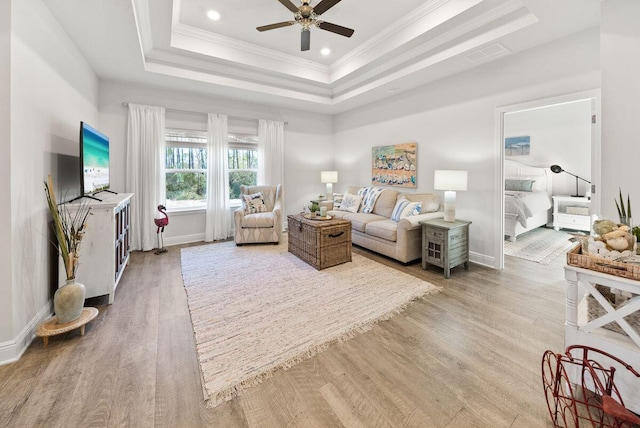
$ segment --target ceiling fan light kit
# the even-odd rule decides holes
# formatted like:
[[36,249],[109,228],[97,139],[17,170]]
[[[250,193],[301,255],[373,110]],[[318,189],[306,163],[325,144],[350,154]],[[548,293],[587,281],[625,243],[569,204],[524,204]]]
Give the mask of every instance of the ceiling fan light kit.
[[322,0],[314,7],[309,5],[309,0],[302,0],[302,5],[297,7],[289,0],[277,0],[294,14],[294,21],[288,21],[257,27],[257,30],[261,32],[289,26],[296,24],[302,25],[301,36],[301,51],[306,51],[310,49],[310,30],[311,26],[316,26],[317,28],[347,37],[351,37],[355,33],[353,29],[348,28],[335,24],[319,20],[318,17],[342,0]]

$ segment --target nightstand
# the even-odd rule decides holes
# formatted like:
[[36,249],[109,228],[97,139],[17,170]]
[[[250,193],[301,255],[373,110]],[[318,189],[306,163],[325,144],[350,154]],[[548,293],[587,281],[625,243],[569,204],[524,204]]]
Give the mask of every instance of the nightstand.
[[552,197],[553,199],[553,226],[556,231],[562,228],[576,230],[587,231],[591,231],[590,204],[590,200],[586,197],[577,197],[560,195],[556,195]]
[[446,279],[450,278],[450,269],[463,263],[466,270],[468,270],[469,250],[468,238],[470,221],[460,220],[456,220],[453,222],[445,222],[442,218],[419,222],[422,226],[422,268],[426,270],[428,264],[444,268],[444,275]]

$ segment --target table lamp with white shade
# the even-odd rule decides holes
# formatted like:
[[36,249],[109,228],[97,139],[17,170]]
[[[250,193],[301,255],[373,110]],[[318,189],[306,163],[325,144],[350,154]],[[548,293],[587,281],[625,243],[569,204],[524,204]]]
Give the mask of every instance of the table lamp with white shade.
[[326,195],[327,199],[331,199],[332,195],[332,184],[338,182],[338,171],[321,171],[321,183],[326,183]]
[[455,222],[456,191],[467,191],[467,171],[457,170],[435,170],[434,179],[434,189],[439,190],[444,190],[444,221],[449,222]]

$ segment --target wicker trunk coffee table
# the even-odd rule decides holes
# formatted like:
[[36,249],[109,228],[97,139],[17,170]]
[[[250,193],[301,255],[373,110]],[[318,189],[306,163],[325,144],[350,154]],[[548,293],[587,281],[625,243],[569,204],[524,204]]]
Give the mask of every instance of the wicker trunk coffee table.
[[352,261],[351,248],[351,221],[336,219],[317,219],[300,214],[288,215],[288,251],[313,266],[318,270]]

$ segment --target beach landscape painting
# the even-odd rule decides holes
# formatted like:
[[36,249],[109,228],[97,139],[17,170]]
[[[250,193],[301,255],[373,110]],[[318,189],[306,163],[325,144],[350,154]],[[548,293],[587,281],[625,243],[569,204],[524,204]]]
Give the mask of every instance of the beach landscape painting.
[[372,185],[376,185],[395,186],[407,188],[417,188],[417,182],[416,178],[417,170],[417,143],[412,142],[400,144],[383,146],[377,146],[372,148]]
[[518,136],[516,137],[509,137],[505,138],[505,156],[525,156],[530,154],[530,136]]

